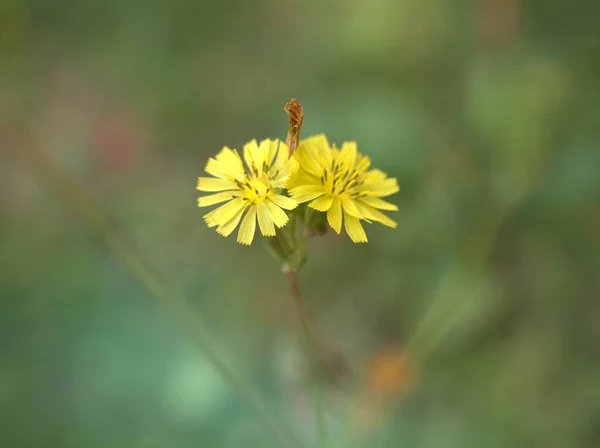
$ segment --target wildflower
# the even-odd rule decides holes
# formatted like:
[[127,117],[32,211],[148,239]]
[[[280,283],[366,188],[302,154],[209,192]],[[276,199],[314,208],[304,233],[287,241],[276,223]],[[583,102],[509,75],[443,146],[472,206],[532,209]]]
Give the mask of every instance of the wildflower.
[[394,229],[398,224],[385,215],[380,210],[397,211],[397,206],[382,199],[380,199],[400,191],[396,178],[388,178],[385,173],[377,169],[370,169],[370,159],[357,152],[356,142],[343,142],[341,149],[331,147],[326,137],[322,134],[303,140],[293,155],[299,163],[299,170],[293,174],[288,183],[288,187],[291,197],[300,203],[311,201],[308,206],[316,210],[327,213],[327,220],[335,232],[339,234],[344,220],[346,232],[354,243],[368,242],[361,220],[368,222],[375,221]]
[[215,227],[219,234],[226,237],[232,233],[241,221],[237,238],[238,244],[249,245],[253,241],[257,220],[262,235],[269,237],[276,234],[275,227],[282,228],[288,221],[288,214],[283,210],[292,210],[298,205],[297,201],[282,194],[291,172],[297,168],[297,162],[289,157],[287,145],[280,141],[266,139],[258,144],[255,139],[243,146],[243,156],[246,166],[236,149],[225,147],[214,158],[210,158],[205,168],[206,172],[214,177],[198,177],[197,190],[215,193],[198,199],[198,206],[203,207],[225,202],[225,204],[205,215],[204,219],[209,227]]

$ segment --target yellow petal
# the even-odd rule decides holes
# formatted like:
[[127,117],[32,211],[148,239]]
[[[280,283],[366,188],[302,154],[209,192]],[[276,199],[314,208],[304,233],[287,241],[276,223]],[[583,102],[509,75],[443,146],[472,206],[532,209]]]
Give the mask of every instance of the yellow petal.
[[357,157],[357,147],[356,142],[343,142],[341,150],[339,157],[340,162],[345,169],[351,169],[355,166]]
[[202,207],[217,204],[228,200],[232,198],[232,195],[228,193],[219,193],[210,195],[198,198],[198,207]]
[[370,158],[359,153],[357,153],[356,165],[355,169],[360,172],[363,173],[370,167],[371,163],[371,162]]
[[238,213],[240,209],[246,206],[246,202],[241,198],[238,197],[233,199],[224,205],[210,212],[207,216],[210,216],[210,220],[219,225],[224,225]]
[[258,148],[258,144],[256,140],[254,139],[249,142],[243,145],[243,157],[245,162],[248,169],[251,170],[254,163],[254,159],[253,157],[255,150],[255,148]]
[[269,155],[271,144],[271,140],[267,139],[263,139],[265,140],[260,141],[258,149],[257,158],[256,162],[259,168],[259,170],[266,171],[265,167],[265,163]]
[[294,158],[290,158],[289,149],[286,143],[278,140],[274,140],[277,142],[278,150],[274,161],[271,162],[271,169],[272,173],[278,172],[287,174],[290,170],[297,169],[297,162]]
[[311,152],[307,146],[303,146],[301,143],[294,153],[294,156],[300,165],[301,169],[319,178],[322,174],[323,169],[319,161]]
[[264,203],[258,203],[256,207],[257,207],[257,214],[259,226],[262,235],[267,236],[275,236],[275,229],[273,220],[267,208]]
[[204,215],[203,218],[209,228],[210,228],[220,225],[213,218],[215,210],[212,210],[212,211]]
[[298,170],[290,174],[289,179],[286,186],[288,190],[301,186],[306,185],[321,185],[321,179],[302,170]]
[[225,146],[215,158],[210,158],[205,168],[206,172],[214,176],[221,178],[234,178],[243,183],[245,171],[242,160],[236,150],[233,150]]
[[259,146],[256,140],[252,140],[244,145],[243,148],[244,159],[250,171],[257,175],[261,172],[264,159],[264,152],[267,147],[263,141]]
[[271,195],[270,199],[272,202],[281,208],[288,210],[292,210],[296,208],[298,206],[298,202],[295,200],[282,195],[278,195],[276,194],[272,196]]
[[354,200],[350,199],[346,199],[342,201],[342,206],[345,213],[360,219],[361,218],[363,217],[356,204]]
[[271,177],[271,184],[274,190],[275,189],[285,189],[287,184],[288,184],[288,180],[289,176],[284,173],[285,174],[279,174],[275,177]]
[[217,233],[225,237],[229,236],[233,232],[239,223],[242,216],[246,208],[247,207],[243,207],[243,208],[239,210],[233,218],[226,223],[217,227]]
[[278,153],[278,150],[280,145],[280,141],[277,139],[275,140],[267,140],[268,142],[268,149],[265,155],[264,163],[268,171],[268,169],[273,163]]
[[285,226],[288,221],[288,215],[279,207],[270,200],[266,200],[264,203],[267,208],[274,223],[276,227],[281,228]]
[[345,224],[345,229],[347,233],[351,240],[355,243],[365,243],[368,241],[367,236],[361,223],[360,224],[360,220],[352,216],[345,214],[344,218]]
[[259,171],[263,173],[268,173],[269,169],[270,162],[269,158],[273,141],[269,139],[265,139],[260,142],[259,145],[260,160],[257,160],[257,163],[260,162],[260,165],[258,165]]
[[226,180],[227,176],[222,173],[221,170],[221,162],[212,157],[210,157],[205,166],[205,171],[213,176]]
[[365,181],[357,190],[365,193],[370,196],[384,197],[399,192],[399,187],[396,178],[387,178],[383,179],[373,178],[369,179],[368,176]]
[[324,195],[309,203],[308,206],[316,210],[324,212],[325,211],[329,210],[332,204],[333,199],[332,196],[328,195]]
[[323,134],[319,134],[312,137],[307,138],[302,142],[309,151],[312,157],[319,161],[323,165],[328,166],[331,162],[333,156],[332,149],[325,135]]
[[300,203],[310,201],[324,194],[323,192],[317,192],[313,193],[308,193],[292,194],[292,198]]
[[228,180],[224,179],[215,178],[209,177],[199,177],[197,184],[197,190],[210,192],[237,189],[236,185],[232,182]]
[[295,200],[301,203],[309,201],[314,199],[324,194],[325,192],[323,185],[301,185],[290,190],[290,196]]
[[333,201],[331,206],[328,211],[327,216],[328,221],[330,225],[335,232],[339,234],[341,232],[342,222],[342,211],[340,202],[339,198],[335,198]]
[[359,201],[357,201],[356,204],[364,218],[370,220],[376,221],[386,226],[393,228],[397,228],[397,223],[388,217],[378,210],[374,208]]
[[364,203],[372,207],[383,210],[394,211],[398,211],[398,207],[396,205],[381,199],[377,197],[366,196],[360,198],[359,201]]
[[[336,145],[334,143],[332,146],[331,154],[333,159],[337,159],[339,156],[340,152]],[[329,164],[326,165],[329,166]],[[339,159],[338,162],[339,164]]]
[[242,221],[240,228],[238,232],[237,241],[239,244],[246,245],[250,245],[252,242],[254,237],[256,226],[256,206],[251,206]]

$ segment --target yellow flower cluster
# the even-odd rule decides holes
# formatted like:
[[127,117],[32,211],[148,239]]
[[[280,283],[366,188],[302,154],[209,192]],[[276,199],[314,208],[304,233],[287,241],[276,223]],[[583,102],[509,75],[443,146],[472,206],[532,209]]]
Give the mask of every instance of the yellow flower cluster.
[[237,240],[240,244],[250,245],[254,237],[257,220],[262,235],[268,237],[276,235],[275,227],[283,228],[289,220],[287,211],[295,209],[299,203],[308,202],[308,207],[327,214],[327,220],[332,229],[339,234],[343,223],[348,236],[356,243],[367,242],[367,237],[361,222],[377,222],[395,229],[396,223],[379,210],[395,211],[398,207],[380,198],[399,192],[398,182],[378,169],[370,169],[370,159],[357,152],[356,142],[344,142],[339,150],[335,145],[331,146],[324,134],[302,140],[292,157],[286,144],[277,140],[264,140],[259,143],[254,140],[244,145],[243,161],[238,152],[226,147],[214,158],[209,159],[205,171],[214,177],[199,177],[197,190],[215,193],[198,199],[198,206],[208,206],[223,202],[227,203],[203,216],[209,227],[216,227],[217,232],[224,236],[230,235],[241,222]]

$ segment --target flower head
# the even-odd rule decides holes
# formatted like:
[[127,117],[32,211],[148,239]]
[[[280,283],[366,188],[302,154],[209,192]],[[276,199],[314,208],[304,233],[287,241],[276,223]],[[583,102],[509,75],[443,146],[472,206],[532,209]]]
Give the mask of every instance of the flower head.
[[282,228],[288,221],[288,214],[283,210],[292,210],[298,205],[297,201],[281,194],[292,171],[297,169],[297,162],[289,157],[289,152],[285,143],[275,140],[262,140],[259,145],[255,139],[243,146],[243,157],[245,165],[237,150],[224,147],[214,158],[210,158],[205,168],[206,172],[214,177],[198,177],[197,190],[215,193],[198,198],[198,207],[208,206],[224,202],[226,203],[205,215],[204,219],[209,227],[216,227],[217,232],[224,237],[230,235],[241,222],[237,240],[240,244],[249,245],[253,241],[257,220],[263,236],[276,236],[275,227]]
[[331,146],[324,135],[318,135],[302,141],[293,155],[299,163],[299,170],[293,174],[288,183],[289,195],[298,202],[310,202],[308,206],[318,211],[327,212],[327,220],[334,231],[339,234],[344,220],[347,234],[356,243],[368,242],[361,220],[369,222],[374,221],[393,228],[398,225],[379,210],[397,211],[397,206],[382,199],[380,199],[400,191],[396,178],[388,178],[385,173],[377,169],[370,169],[370,159],[357,152],[356,142],[343,142],[341,149]]

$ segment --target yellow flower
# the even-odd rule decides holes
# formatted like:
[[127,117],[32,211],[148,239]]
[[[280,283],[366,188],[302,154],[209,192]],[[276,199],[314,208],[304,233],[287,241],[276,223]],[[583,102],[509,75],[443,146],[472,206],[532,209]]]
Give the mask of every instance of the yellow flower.
[[375,221],[394,229],[398,224],[385,215],[380,210],[397,211],[397,206],[382,199],[380,199],[400,191],[396,178],[388,178],[384,172],[376,169],[370,169],[370,159],[357,152],[356,142],[344,142],[340,150],[334,146],[332,148],[324,135],[318,135],[302,141],[294,154],[300,166],[299,170],[293,174],[288,183],[289,192],[291,197],[301,203],[311,201],[308,206],[318,211],[327,212],[327,220],[336,233],[340,234],[343,220],[348,236],[356,243],[367,242],[367,236],[360,221]]
[[227,201],[227,203],[205,215],[204,219],[209,227],[217,227],[217,232],[224,237],[230,235],[241,222],[237,240],[240,244],[249,245],[253,241],[257,219],[262,236],[276,236],[275,227],[282,228],[289,221],[285,210],[291,210],[298,206],[297,201],[281,194],[292,171],[297,169],[297,162],[290,157],[286,144],[277,140],[262,140],[259,145],[255,139],[244,145],[243,152],[244,163],[237,150],[224,147],[215,158],[210,158],[205,168],[206,172],[214,177],[198,177],[197,190],[216,193],[198,198],[198,207],[208,206]]

